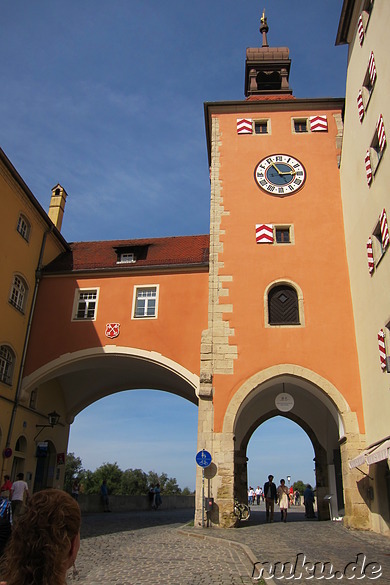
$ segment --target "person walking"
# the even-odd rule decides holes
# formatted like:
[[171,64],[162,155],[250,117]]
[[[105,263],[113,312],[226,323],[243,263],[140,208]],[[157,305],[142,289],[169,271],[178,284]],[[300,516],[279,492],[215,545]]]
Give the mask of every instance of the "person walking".
[[278,500],[281,513],[281,521],[286,522],[287,520],[287,512],[289,504],[289,490],[285,484],[285,480],[281,478],[280,484],[277,490]]
[[259,507],[260,504],[260,499],[262,494],[262,490],[260,486],[257,486],[256,491],[255,489],[256,502]]
[[10,480],[10,476],[8,475],[4,475],[4,482],[2,486],[0,488],[0,495],[4,498],[10,499],[10,495],[12,487],[12,483]]
[[24,474],[20,472],[17,476],[17,480],[13,483],[11,491],[11,500],[12,514],[14,518],[18,517],[23,513],[24,509],[24,503],[28,504],[29,494],[28,486],[24,479]]
[[266,509],[266,522],[273,522],[274,514],[274,505],[277,500],[277,491],[275,483],[273,481],[274,476],[269,474],[268,481],[264,485],[263,492],[265,497]]
[[312,488],[310,484],[306,484],[308,485],[304,491],[303,497],[304,495],[305,516],[310,519],[315,518],[314,507],[314,493]]

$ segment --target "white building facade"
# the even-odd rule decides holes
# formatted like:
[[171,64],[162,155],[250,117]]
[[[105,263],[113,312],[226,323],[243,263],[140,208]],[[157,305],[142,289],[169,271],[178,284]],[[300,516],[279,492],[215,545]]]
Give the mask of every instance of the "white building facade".
[[360,455],[349,462],[350,467],[361,471],[361,479],[358,483],[358,488],[369,509],[371,528],[377,532],[390,533],[390,421],[390,247],[388,223],[390,219],[390,152],[387,142],[390,132],[390,62],[386,40],[390,26],[390,2],[386,0],[344,0],[336,44],[349,44],[343,144],[340,171],[346,243],[363,398],[366,449]]

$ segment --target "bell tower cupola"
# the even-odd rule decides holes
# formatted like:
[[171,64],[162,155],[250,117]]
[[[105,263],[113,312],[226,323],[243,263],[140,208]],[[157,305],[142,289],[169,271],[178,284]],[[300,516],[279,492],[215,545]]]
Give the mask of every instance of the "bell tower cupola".
[[273,48],[268,46],[267,34],[269,30],[264,9],[261,18],[259,30],[262,36],[262,47],[247,48],[246,53],[245,76],[245,95],[247,98],[258,95],[292,95],[292,90],[289,85],[289,77],[291,62],[289,58],[289,49],[286,47],[279,47]]

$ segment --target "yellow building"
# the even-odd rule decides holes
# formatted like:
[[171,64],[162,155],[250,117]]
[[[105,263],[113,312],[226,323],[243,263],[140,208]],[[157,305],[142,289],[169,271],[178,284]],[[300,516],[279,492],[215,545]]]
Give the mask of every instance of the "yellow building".
[[390,127],[390,63],[385,42],[390,24],[390,3],[386,0],[344,0],[337,37],[336,44],[348,44],[348,61],[344,134],[341,164],[341,186],[347,251],[362,390],[365,427],[365,448],[360,455],[349,462],[350,468],[360,470],[358,488],[368,507],[371,529],[388,534],[390,527],[390,474],[389,470],[390,442],[389,414],[390,410],[390,305],[389,301],[390,261],[388,219],[390,212],[389,182],[390,178],[390,153],[385,139]]
[[[27,431],[37,433],[41,430],[47,431],[45,438],[49,438],[52,431],[50,427],[36,427],[36,425],[49,425],[48,412],[44,403],[38,409],[33,393],[29,403],[23,403],[20,399],[24,363],[39,285],[41,269],[61,253],[68,249],[68,245],[54,224],[60,228],[66,196],[65,192],[58,184],[53,190],[50,214],[52,219],[47,215],[30,190],[1,149],[0,150],[0,199],[2,203],[2,225],[0,236],[2,252],[0,290],[1,323],[0,328],[0,439],[2,478],[5,473],[14,478],[18,472],[23,472],[30,488],[36,468],[36,456],[35,443],[28,449],[26,436]],[[49,473],[49,459],[45,457],[45,464],[41,470],[47,477]],[[65,452],[67,437],[62,437],[60,432],[58,438]],[[53,472],[51,478],[45,477],[47,485],[53,485],[56,479]],[[58,479],[59,484],[62,467],[59,466]],[[50,465],[54,471],[53,461]]]

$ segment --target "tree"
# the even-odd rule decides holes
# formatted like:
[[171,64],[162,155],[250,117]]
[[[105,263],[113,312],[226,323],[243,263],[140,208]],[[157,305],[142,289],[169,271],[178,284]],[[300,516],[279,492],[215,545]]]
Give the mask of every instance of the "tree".
[[124,471],[122,475],[120,489],[121,487],[121,494],[126,495],[146,495],[148,492],[148,477],[145,472],[140,469],[129,469]]
[[165,483],[164,490],[164,494],[167,495],[179,495],[181,494],[181,490],[178,485],[177,482],[176,478],[169,478]]
[[80,457],[76,457],[74,453],[68,453],[66,457],[65,468],[64,486],[64,490],[71,494],[73,481],[77,476],[81,479],[84,471],[82,465],[82,461]]
[[182,495],[187,496],[193,495],[195,493],[192,491],[187,487],[184,487],[182,491]]
[[93,473],[94,486],[97,486],[97,490],[92,493],[99,493],[100,489],[103,479],[107,480],[108,493],[114,495],[121,495],[121,483],[123,472],[118,466],[117,462],[113,463],[104,463],[98,468]]
[[302,496],[306,488],[306,484],[301,480],[297,480],[299,481],[294,482],[293,486],[294,490],[294,493],[297,489]]

